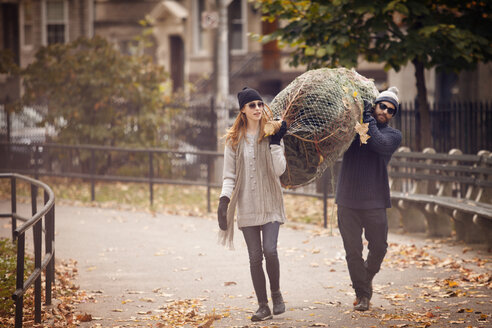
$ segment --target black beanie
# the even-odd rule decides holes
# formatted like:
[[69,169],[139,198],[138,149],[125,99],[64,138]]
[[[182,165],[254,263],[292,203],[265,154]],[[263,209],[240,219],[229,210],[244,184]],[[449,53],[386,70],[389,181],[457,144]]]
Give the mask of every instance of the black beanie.
[[239,109],[241,110],[245,104],[246,104],[252,101],[257,100],[263,101],[263,100],[259,93],[254,89],[248,87],[244,87],[237,95],[238,100],[239,104]]

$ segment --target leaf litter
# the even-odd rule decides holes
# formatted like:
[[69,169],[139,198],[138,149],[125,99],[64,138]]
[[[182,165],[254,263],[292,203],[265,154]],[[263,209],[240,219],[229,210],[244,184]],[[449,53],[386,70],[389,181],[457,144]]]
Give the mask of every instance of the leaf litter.
[[[394,293],[387,293],[383,290],[386,286],[375,285],[375,291],[395,306],[390,309],[376,307],[367,313],[360,314],[348,311],[354,321],[367,316],[379,319],[380,326],[393,327],[483,327],[490,326],[490,310],[483,311],[492,307],[491,290],[492,286],[490,263],[487,258],[472,257],[462,258],[458,254],[442,259],[434,255],[432,251],[441,247],[433,242],[422,247],[392,243],[382,266],[401,271],[411,267],[429,271],[439,271],[444,277],[428,277],[422,282],[405,288],[408,292],[400,290]],[[57,281],[54,287],[54,305],[50,307],[42,307],[43,323],[51,327],[77,327],[82,322],[98,321],[102,319],[92,317],[90,313],[76,313],[76,305],[83,302],[93,302],[96,295],[105,293],[101,291],[86,292],[80,290],[74,283],[77,274],[76,261],[69,260],[56,267]],[[153,327],[180,327],[180,322],[187,322],[182,325],[197,327],[212,327],[215,321],[229,316],[228,311],[220,314],[206,312],[200,300],[170,300],[167,306],[162,306],[150,312],[129,318],[139,326],[146,322]],[[33,324],[33,309],[28,300],[30,296],[26,296],[24,310],[25,326],[40,327],[44,326]],[[333,236],[327,229],[316,228],[311,231],[311,237]],[[0,318],[0,327],[13,327],[13,318]],[[471,253],[472,247],[464,247],[460,250],[463,255]],[[318,249],[312,249],[307,253],[318,254]],[[277,326],[277,323],[269,322],[270,326],[265,327]],[[101,327],[100,323],[94,323],[93,327]],[[161,295],[169,297],[174,295],[165,293]],[[341,305],[340,310],[347,310]],[[158,252],[156,256],[165,255]],[[417,290],[417,297],[413,296]],[[156,293],[163,292],[157,289]],[[312,322],[313,326],[318,322]]]
[[[391,310],[382,308],[375,308],[359,316],[369,316],[380,319],[380,326],[399,327],[485,327],[484,324],[489,324],[490,310],[482,310],[491,308],[492,302],[492,279],[489,261],[485,258],[477,258],[467,259],[455,256],[442,259],[434,254],[433,249],[439,250],[440,246],[429,244],[419,247],[413,244],[409,245],[390,243],[383,266],[402,271],[411,267],[439,274],[424,278],[422,282],[413,285],[404,287],[408,293],[399,288],[397,292],[393,293],[383,290],[393,284],[389,283],[382,287],[378,285],[374,285],[374,291],[379,294],[393,306]],[[474,309],[473,305],[482,309]],[[462,253],[468,253],[469,249]]]
[[[42,328],[47,327],[56,328],[77,327],[84,322],[95,322],[91,327],[104,327],[98,321],[103,319],[94,317],[89,313],[83,313],[77,312],[77,304],[92,302],[96,303],[96,296],[105,293],[101,291],[86,292],[82,290],[75,284],[78,274],[77,261],[71,259],[62,261],[55,268],[55,283],[52,288],[52,306],[45,306],[45,292],[42,293],[42,320],[40,324],[34,324],[34,301],[33,288],[29,289],[24,297],[23,320],[24,327]],[[221,314],[215,313],[215,309],[211,314],[207,312],[200,299],[170,300],[154,310],[140,311],[136,312],[137,316],[124,320],[116,320],[114,321],[134,322],[136,326],[141,326],[142,322],[147,322],[153,327],[169,328],[174,327],[187,327],[210,328],[214,322],[228,316],[227,311]],[[15,321],[13,316],[0,317],[0,326],[6,328],[14,327]],[[140,297],[139,301],[146,303],[157,303],[153,298]],[[123,306],[135,302],[130,299],[126,299],[121,302]],[[142,291],[127,291],[127,294],[141,295]],[[126,312],[119,308],[110,310],[116,312]],[[42,289],[45,290],[45,282],[43,281]],[[163,294],[168,297],[173,294]],[[161,292],[157,288],[154,292]]]

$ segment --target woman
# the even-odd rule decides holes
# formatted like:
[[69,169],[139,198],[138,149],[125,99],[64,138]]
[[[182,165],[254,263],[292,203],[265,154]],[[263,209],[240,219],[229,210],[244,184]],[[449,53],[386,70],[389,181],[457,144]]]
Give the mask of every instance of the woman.
[[283,120],[280,130],[269,138],[265,136],[264,127],[267,120],[265,113],[263,100],[256,90],[246,87],[238,93],[238,99],[240,111],[233,125],[226,134],[226,145],[224,155],[223,185],[218,208],[218,218],[222,243],[232,247],[235,209],[237,205],[237,219],[238,227],[243,233],[248,249],[250,268],[254,288],[259,304],[259,308],[252,317],[251,321],[260,321],[273,318],[268,303],[265,274],[263,269],[262,262],[264,255],[269,280],[273,305],[273,314],[277,315],[285,312],[285,305],[280,291],[279,280],[279,263],[277,251],[277,242],[280,224],[285,223],[285,213],[282,192],[279,177],[285,170],[286,166],[282,138],[286,132],[286,124]]

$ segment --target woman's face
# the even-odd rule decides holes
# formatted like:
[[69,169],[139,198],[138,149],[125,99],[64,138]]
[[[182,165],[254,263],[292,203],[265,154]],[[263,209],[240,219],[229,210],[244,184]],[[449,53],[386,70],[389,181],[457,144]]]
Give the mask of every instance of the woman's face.
[[246,116],[248,121],[259,121],[261,120],[264,107],[264,102],[260,100],[256,100],[245,104],[241,110]]

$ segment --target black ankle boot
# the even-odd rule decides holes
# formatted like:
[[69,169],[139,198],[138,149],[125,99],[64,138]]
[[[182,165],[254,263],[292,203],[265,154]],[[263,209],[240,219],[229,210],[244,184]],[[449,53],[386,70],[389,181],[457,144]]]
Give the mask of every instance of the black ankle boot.
[[368,290],[369,294],[368,299],[371,300],[373,293],[373,280],[376,274],[367,270],[368,267],[367,260],[364,262],[364,266],[366,270],[366,280],[365,280]]
[[259,306],[258,310],[255,313],[251,318],[251,321],[255,322],[260,321],[269,320],[267,319],[272,319],[272,314],[269,307],[267,303],[260,303]]
[[366,282],[368,289],[369,294],[368,299],[371,300],[373,293],[373,279],[375,275],[376,274],[374,274],[367,272],[367,278]]
[[273,292],[272,293],[273,310],[273,314],[276,315],[281,314],[285,312],[285,304],[283,300],[282,293],[281,295],[280,289],[279,291]]
[[354,310],[359,311],[365,311],[369,310],[370,302],[368,297],[366,297],[364,296],[360,298],[358,303],[354,306]]
[[372,280],[371,278],[368,282],[369,295],[368,299],[370,300],[372,298],[373,292]]

